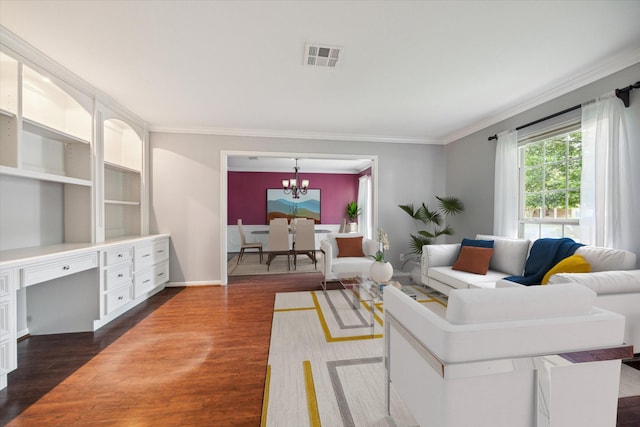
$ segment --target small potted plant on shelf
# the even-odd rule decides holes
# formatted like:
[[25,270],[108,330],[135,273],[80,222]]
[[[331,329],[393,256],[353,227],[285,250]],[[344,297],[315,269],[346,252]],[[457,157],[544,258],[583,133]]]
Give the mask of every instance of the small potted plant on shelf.
[[357,218],[361,213],[361,208],[358,207],[356,201],[352,201],[346,205],[346,214],[349,219],[349,232],[353,232],[357,231]]

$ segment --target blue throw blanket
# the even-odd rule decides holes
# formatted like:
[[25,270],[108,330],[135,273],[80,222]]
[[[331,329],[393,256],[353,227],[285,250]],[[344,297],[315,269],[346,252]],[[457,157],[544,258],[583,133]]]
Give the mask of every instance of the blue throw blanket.
[[523,276],[513,276],[504,278],[524,285],[539,285],[547,272],[560,261],[569,256],[573,255],[577,249],[583,245],[569,238],[542,238],[535,241],[532,247],[528,258],[526,262]]

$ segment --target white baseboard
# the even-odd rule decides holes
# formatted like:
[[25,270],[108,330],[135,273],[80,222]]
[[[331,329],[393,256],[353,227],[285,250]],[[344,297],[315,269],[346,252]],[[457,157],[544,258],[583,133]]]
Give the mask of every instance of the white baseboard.
[[28,328],[25,328],[25,329],[18,331],[17,331],[16,335],[17,339],[19,339],[26,336],[30,334],[30,332]]
[[197,286],[222,286],[221,281],[219,280],[214,280],[212,281],[200,281],[178,282],[169,282],[164,286],[169,287],[174,287]]

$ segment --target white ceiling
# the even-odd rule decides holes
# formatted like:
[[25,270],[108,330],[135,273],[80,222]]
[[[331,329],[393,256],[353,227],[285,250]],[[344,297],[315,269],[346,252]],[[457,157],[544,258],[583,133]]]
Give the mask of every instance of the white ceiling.
[[[640,0],[627,1],[181,1],[173,0],[153,1],[26,1],[0,0],[0,24],[148,122],[151,129],[225,134],[427,143],[447,143],[640,61]],[[304,43],[317,43],[343,47],[342,55],[335,70],[303,66]]]

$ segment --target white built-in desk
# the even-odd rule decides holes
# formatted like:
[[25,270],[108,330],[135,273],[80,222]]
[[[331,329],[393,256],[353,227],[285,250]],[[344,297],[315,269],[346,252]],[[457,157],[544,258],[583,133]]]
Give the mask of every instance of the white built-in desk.
[[169,278],[169,234],[139,237],[123,238],[99,244],[62,244],[40,247],[0,251],[0,389],[7,386],[7,374],[17,368],[16,338],[29,334],[34,335],[95,331],[141,302],[163,289]]

